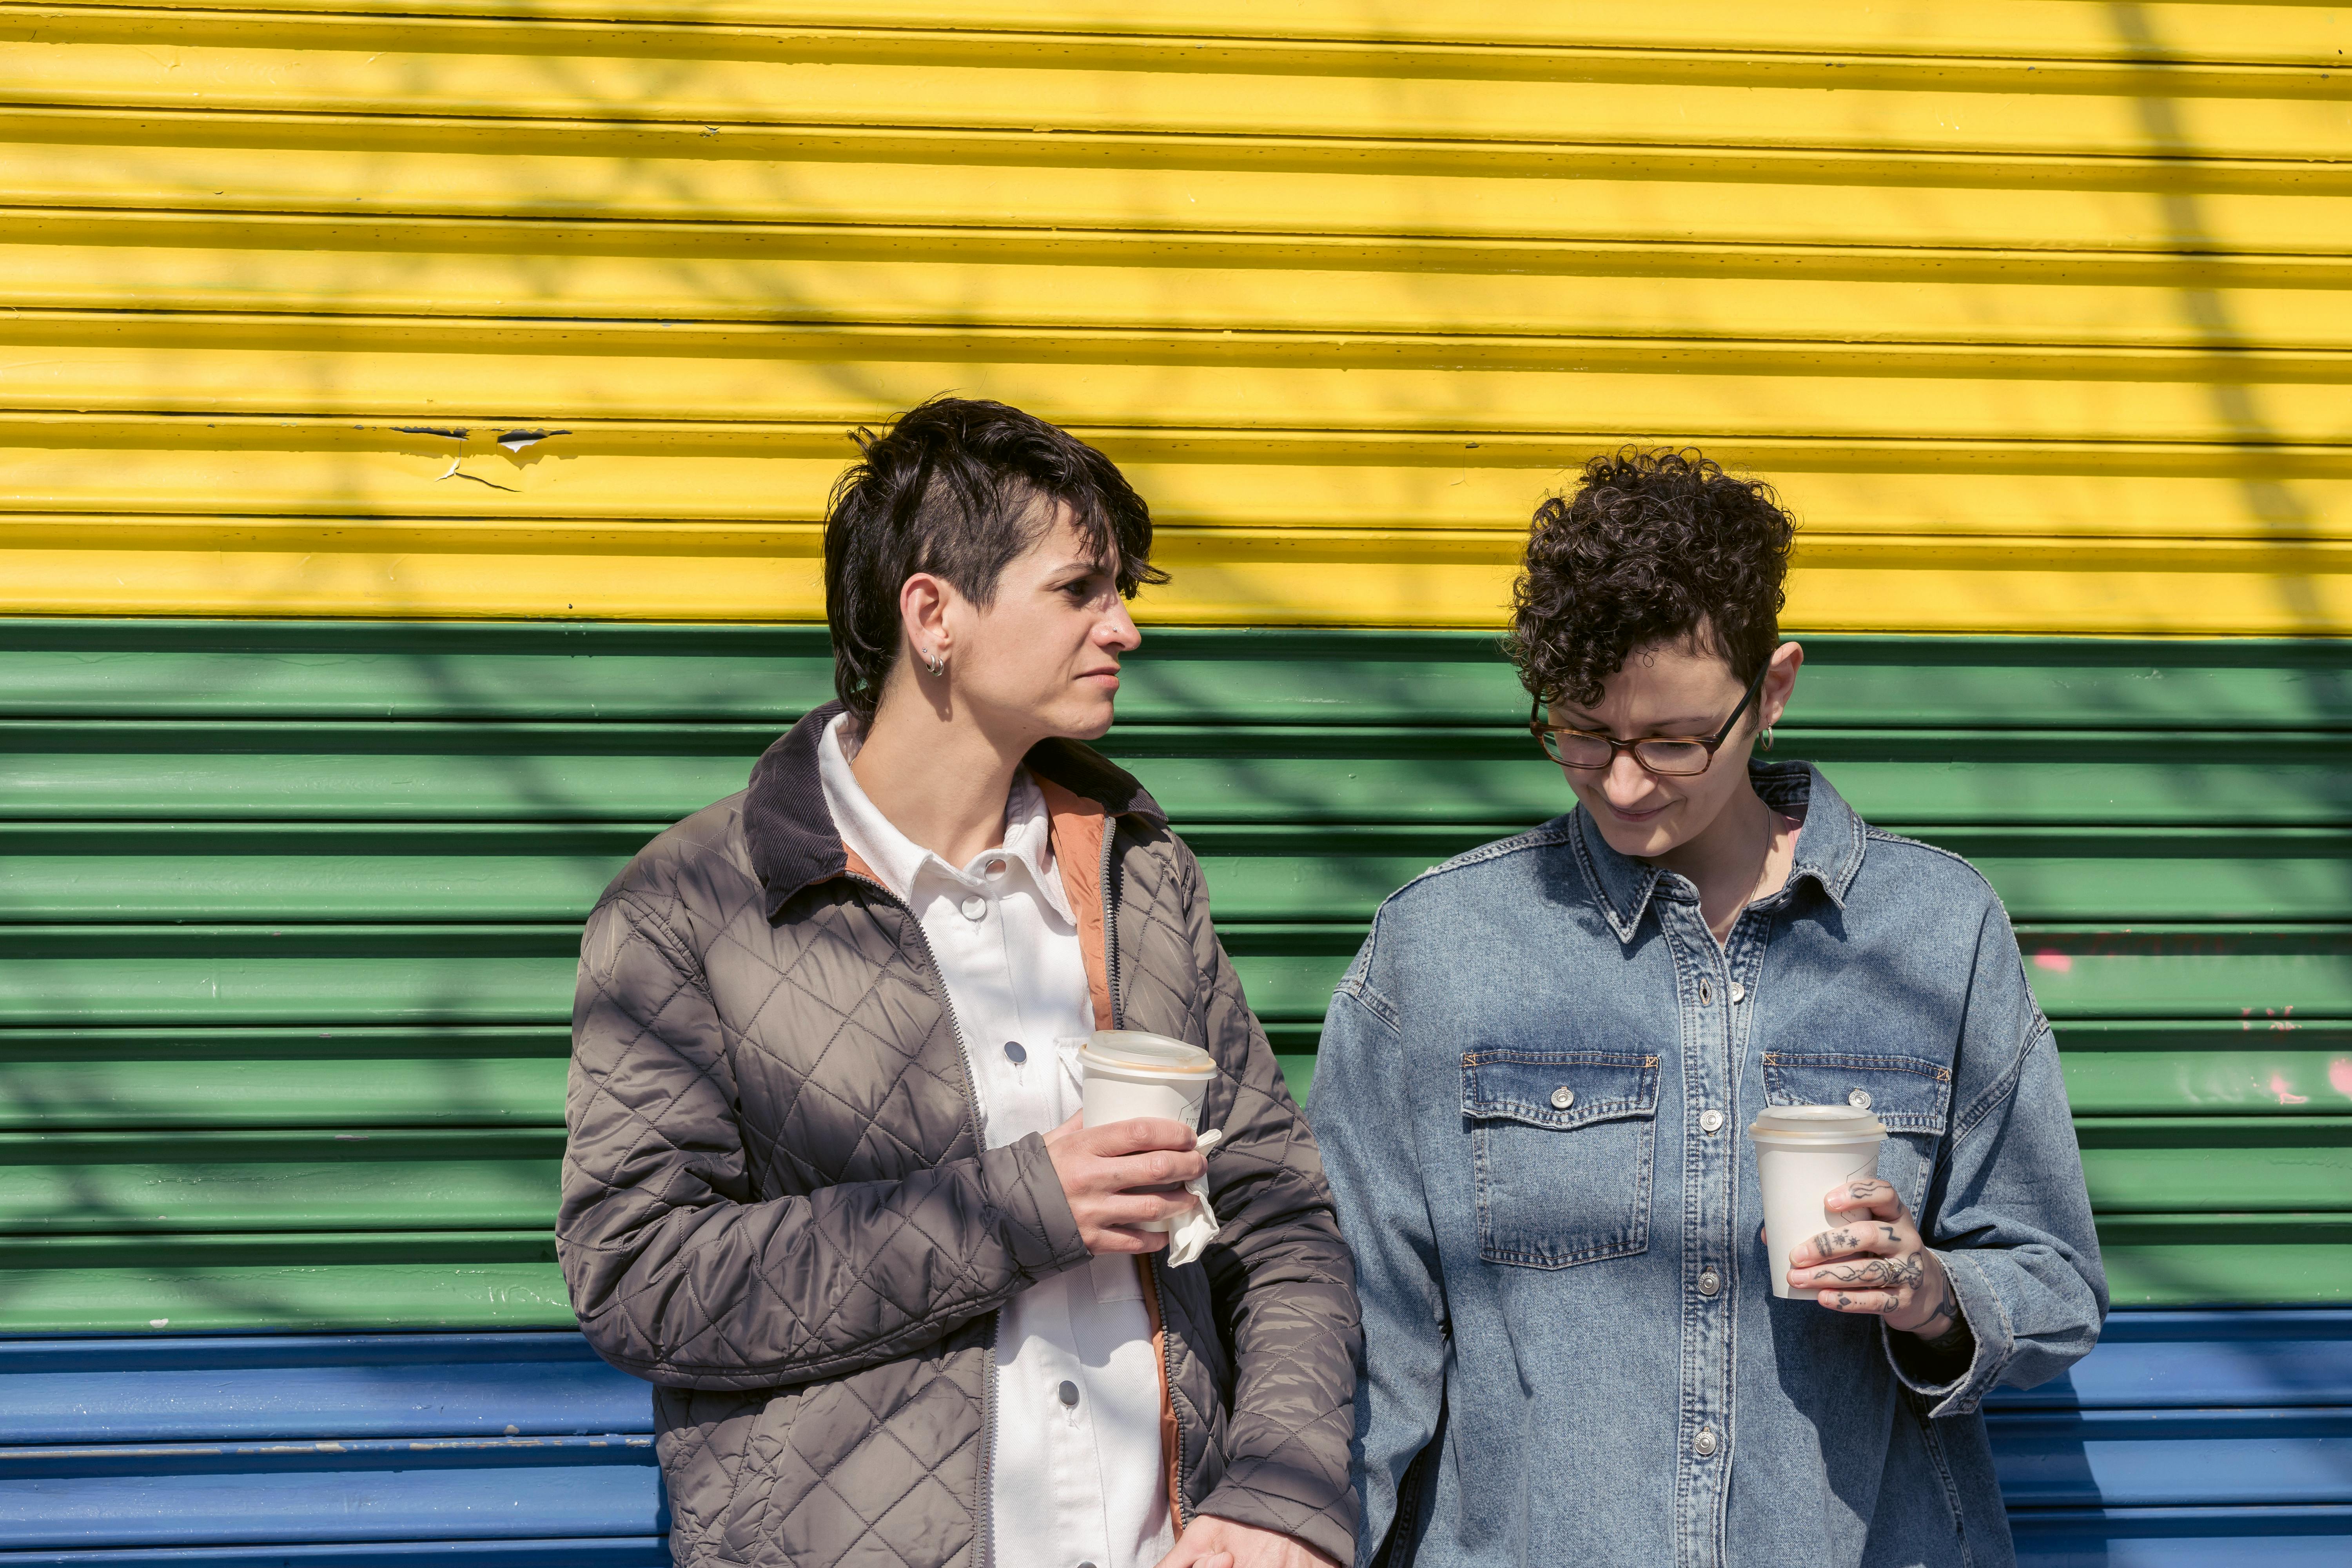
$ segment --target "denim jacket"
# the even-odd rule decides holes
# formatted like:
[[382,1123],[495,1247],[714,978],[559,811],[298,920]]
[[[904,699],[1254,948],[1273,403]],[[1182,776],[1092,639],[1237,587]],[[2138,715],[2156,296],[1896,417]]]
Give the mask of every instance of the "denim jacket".
[[[1788,885],[1746,910],[1718,947],[1687,879],[1614,853],[1582,810],[1436,867],[1389,899],[1331,1003],[1309,1109],[1357,1267],[1365,1336],[1354,1465],[1365,1516],[1359,1558],[1423,1565],[1603,1563],[1612,1568],[1844,1568],[2014,1563],[1979,1403],[1995,1384],[2031,1386],[2058,1374],[2095,1342],[2106,1291],[2057,1056],[1997,895],[1959,857],[1867,826],[1809,763],[1757,763],[1750,773],[1767,803],[1803,820]],[[1890,1131],[1880,1163],[1946,1266],[1976,1344],[1969,1364],[1937,1365],[1920,1342],[1870,1319],[1771,1296],[1749,1123],[1767,1104],[1863,1102]]]

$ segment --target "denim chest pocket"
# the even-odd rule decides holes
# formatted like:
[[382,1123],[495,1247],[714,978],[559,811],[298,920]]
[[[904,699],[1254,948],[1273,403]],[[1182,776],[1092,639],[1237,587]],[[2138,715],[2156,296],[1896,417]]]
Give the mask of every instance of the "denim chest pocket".
[[1868,1109],[1891,1134],[1881,1151],[1879,1172],[1917,1216],[1925,1197],[1938,1143],[1947,1127],[1952,1078],[1948,1064],[1895,1054],[1766,1051],[1761,1058],[1769,1104],[1847,1104]]
[[1648,1241],[1660,1058],[1652,1053],[1495,1048],[1468,1052],[1463,1057],[1464,1114],[1471,1131],[1480,1258],[1489,1262],[1556,1268],[1643,1252]]

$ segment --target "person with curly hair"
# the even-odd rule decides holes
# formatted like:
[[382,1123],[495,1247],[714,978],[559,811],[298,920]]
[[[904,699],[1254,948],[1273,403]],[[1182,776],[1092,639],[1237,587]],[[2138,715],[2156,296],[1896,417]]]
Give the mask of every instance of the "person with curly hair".
[[[1364,1510],[1358,1563],[1814,1566],[2005,1565],[2015,1560],[1979,1405],[1992,1387],[2045,1382],[2093,1347],[2107,1295],[2056,1050],[1999,898],[1961,858],[1866,825],[1811,763],[1759,758],[1796,689],[1804,650],[1778,635],[1793,524],[1770,487],[1691,452],[1626,450],[1589,462],[1575,490],[1535,512],[1507,647],[1532,699],[1531,736],[1575,800],[1565,816],[1434,868],[1390,898],[1330,1004],[1309,1109],[1357,1269],[1365,1334],[1352,1474]],[[1885,1136],[1876,1163],[1822,1194],[1819,1232],[1788,1238],[1789,1268],[1773,1278],[1749,1123],[1777,1107]]]

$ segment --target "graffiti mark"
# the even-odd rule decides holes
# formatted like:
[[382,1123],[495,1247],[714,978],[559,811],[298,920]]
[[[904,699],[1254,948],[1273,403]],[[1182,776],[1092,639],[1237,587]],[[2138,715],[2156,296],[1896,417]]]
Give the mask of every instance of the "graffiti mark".
[[2281,1106],[2308,1104],[2310,1096],[2294,1093],[2283,1073],[2273,1071],[2270,1078],[2268,1088]]

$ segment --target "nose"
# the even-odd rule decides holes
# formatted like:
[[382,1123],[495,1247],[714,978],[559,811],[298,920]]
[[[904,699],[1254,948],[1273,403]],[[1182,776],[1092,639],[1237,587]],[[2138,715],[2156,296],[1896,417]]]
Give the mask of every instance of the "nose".
[[1103,617],[1097,629],[1097,640],[1100,645],[1112,651],[1124,653],[1140,646],[1140,632],[1132,618],[1123,599],[1113,598],[1110,613]]
[[1614,755],[1603,778],[1603,786],[1607,797],[1613,805],[1631,809],[1654,788],[1652,777],[1635,760],[1630,752],[1621,751]]

